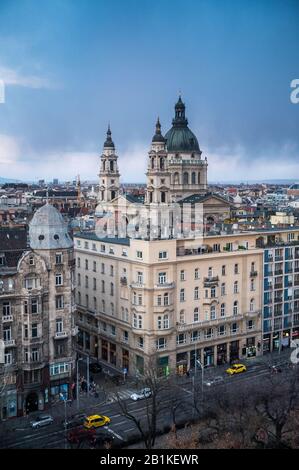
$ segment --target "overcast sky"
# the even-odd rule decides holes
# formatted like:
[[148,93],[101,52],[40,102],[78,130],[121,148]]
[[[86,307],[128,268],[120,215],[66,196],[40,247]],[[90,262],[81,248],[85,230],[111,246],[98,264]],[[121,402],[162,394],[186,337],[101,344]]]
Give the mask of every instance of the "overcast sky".
[[170,128],[176,100],[180,89],[191,129],[197,136],[204,156],[209,160],[209,181],[240,179],[299,178],[299,106],[290,102],[291,81],[299,76],[299,0],[291,0],[27,0],[0,0],[0,77],[5,83],[5,102],[0,105],[0,176],[21,179],[47,179],[73,180],[79,173],[82,179],[97,179],[99,162],[108,122],[117,148],[122,182],[145,181],[146,161],[156,119],[159,114],[164,134]]

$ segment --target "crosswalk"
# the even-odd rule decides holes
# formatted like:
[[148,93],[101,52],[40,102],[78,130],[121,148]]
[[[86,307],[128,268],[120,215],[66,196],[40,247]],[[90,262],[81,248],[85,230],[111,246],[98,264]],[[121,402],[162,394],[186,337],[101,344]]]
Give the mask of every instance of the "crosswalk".
[[136,393],[136,391],[132,389],[128,389],[128,390],[119,391],[116,393],[110,394],[107,398],[107,402],[110,403],[116,402],[120,400],[122,401],[125,400],[129,399],[132,394],[135,393]]

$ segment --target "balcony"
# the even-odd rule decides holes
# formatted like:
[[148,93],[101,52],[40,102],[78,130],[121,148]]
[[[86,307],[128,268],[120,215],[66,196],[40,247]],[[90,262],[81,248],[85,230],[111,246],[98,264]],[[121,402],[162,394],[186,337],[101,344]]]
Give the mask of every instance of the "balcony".
[[2,317],[2,321],[3,323],[8,322],[12,322],[13,320],[13,316],[11,315],[6,315]]
[[258,276],[258,272],[256,270],[252,270],[251,272],[250,270],[250,277],[257,277]]
[[256,310],[254,311],[249,311],[244,314],[245,317],[248,318],[254,318],[260,315],[261,314],[261,310]]
[[193,330],[201,328],[213,327],[224,324],[230,322],[235,322],[244,319],[244,316],[240,314],[236,315],[232,315],[230,316],[217,318],[213,320],[208,320],[191,323],[187,324],[188,323],[181,323],[177,322],[176,324],[177,328],[177,331],[184,331]]
[[45,362],[41,361],[32,361],[30,362],[23,362],[22,365],[22,369],[26,371],[29,371],[37,369],[41,369],[45,366]]
[[166,283],[159,284],[159,283],[154,285],[154,288],[157,289],[171,289],[175,287],[175,283],[173,282],[164,282]]
[[15,339],[11,339],[9,340],[4,340],[4,343],[5,347],[11,347],[16,346]]
[[120,281],[121,286],[127,286],[127,278],[126,277],[122,277],[121,276]]
[[219,281],[219,277],[217,276],[212,276],[208,277],[204,277],[204,287],[209,287],[218,285]]
[[143,289],[145,288],[145,284],[143,283],[136,282],[132,282],[130,286],[131,288],[136,289]]
[[54,336],[55,339],[63,339],[68,337],[68,332],[66,331],[59,331],[61,332],[56,332]]

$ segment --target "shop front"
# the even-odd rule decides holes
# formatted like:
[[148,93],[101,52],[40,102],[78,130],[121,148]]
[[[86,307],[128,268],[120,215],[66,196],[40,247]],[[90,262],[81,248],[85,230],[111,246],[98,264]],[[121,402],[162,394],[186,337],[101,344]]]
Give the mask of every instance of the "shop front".
[[255,357],[257,353],[257,348],[255,344],[255,337],[251,337],[246,339],[246,343],[244,347],[243,349],[242,347],[242,355],[248,358]]
[[163,356],[165,357],[159,357],[157,363],[158,361],[158,372],[159,376],[168,376],[170,372],[169,363],[169,357],[167,356]]
[[190,369],[195,369],[195,358],[199,361],[201,362],[201,349],[190,350]]
[[2,394],[2,419],[6,419],[17,416],[17,394],[16,390],[8,390]]
[[178,353],[176,356],[176,373],[179,375],[185,375],[188,369],[188,353],[186,352],[181,352],[183,353]]
[[281,342],[282,350],[290,347],[290,330],[284,330],[282,334],[282,338]]
[[238,340],[230,343],[230,362],[235,361],[239,359],[239,342]]
[[227,344],[225,343],[223,344],[217,345],[217,365],[221,365],[226,363],[227,361]]
[[272,350],[274,351],[278,351],[280,348],[280,334],[279,332],[275,332],[274,334],[273,332],[272,343]]
[[213,347],[208,347],[204,348],[204,367],[210,367],[214,365],[214,347],[212,346]]
[[269,334],[265,334],[263,337],[263,354],[265,354],[271,351],[271,335]]

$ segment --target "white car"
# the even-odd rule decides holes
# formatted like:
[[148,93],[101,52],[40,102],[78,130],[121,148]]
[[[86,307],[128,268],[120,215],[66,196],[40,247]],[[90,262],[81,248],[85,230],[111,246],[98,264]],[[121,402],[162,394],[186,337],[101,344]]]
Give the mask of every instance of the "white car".
[[142,399],[149,398],[152,394],[150,388],[145,388],[137,392],[133,393],[130,397],[133,401],[141,400]]
[[215,377],[205,381],[204,383],[205,385],[210,387],[211,386],[216,385],[222,383],[224,379],[222,378],[224,377],[218,376],[216,377]]
[[53,418],[49,415],[40,415],[42,416],[38,416],[35,421],[31,422],[31,427],[34,429],[36,429],[40,427],[52,424],[54,422]]

